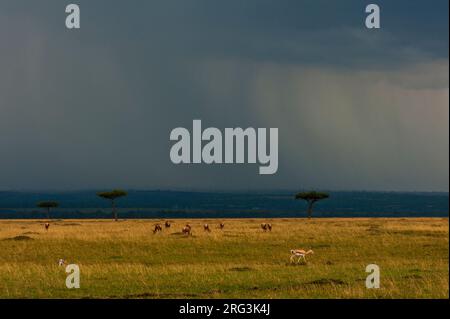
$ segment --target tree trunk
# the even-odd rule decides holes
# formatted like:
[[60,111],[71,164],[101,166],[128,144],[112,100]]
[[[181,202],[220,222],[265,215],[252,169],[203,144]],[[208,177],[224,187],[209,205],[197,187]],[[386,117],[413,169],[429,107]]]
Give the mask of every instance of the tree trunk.
[[112,200],[112,205],[113,217],[115,221],[119,221],[118,220],[115,204],[115,202],[116,201]]
[[308,203],[308,219],[311,219],[312,217],[313,202],[312,201]]

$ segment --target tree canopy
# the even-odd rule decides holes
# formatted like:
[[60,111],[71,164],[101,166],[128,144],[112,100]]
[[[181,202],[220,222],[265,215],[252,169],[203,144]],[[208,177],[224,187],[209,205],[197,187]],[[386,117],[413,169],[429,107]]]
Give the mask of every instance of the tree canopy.
[[304,200],[308,202],[308,218],[312,218],[313,205],[318,201],[329,198],[329,194],[324,192],[308,191],[310,192],[301,192],[295,195],[295,199],[299,199]]
[[51,208],[55,208],[59,206],[59,203],[55,201],[42,201],[37,203],[37,207],[44,208],[45,208],[47,212],[47,218],[50,219],[50,210]]
[[121,197],[127,196],[127,192],[123,190],[119,190],[118,189],[114,190],[105,192],[101,192],[97,193],[98,196],[106,199],[113,200],[114,200]]
[[111,200],[112,206],[112,211],[113,217],[117,222],[118,218],[118,217],[115,205],[115,200],[118,198],[122,197],[127,196],[127,192],[123,190],[117,189],[114,190],[105,192],[101,192],[97,193],[98,196],[103,198],[106,199]]
[[295,195],[295,199],[301,199],[310,202],[310,201],[315,202],[320,200],[329,198],[329,194],[324,192],[321,192],[311,191],[309,192],[301,192]]
[[44,208],[55,208],[59,206],[58,202],[54,201],[42,201],[37,203],[37,207]]

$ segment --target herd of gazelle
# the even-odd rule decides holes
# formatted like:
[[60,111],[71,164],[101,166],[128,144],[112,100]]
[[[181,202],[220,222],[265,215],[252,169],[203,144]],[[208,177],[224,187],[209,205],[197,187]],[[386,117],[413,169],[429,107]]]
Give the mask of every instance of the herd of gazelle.
[[[297,264],[302,260],[306,263],[306,255],[314,254],[313,250],[293,249],[290,250],[291,254],[290,261],[295,263],[295,258],[297,258]],[[192,227],[190,224],[186,224],[182,229],[182,234],[187,235],[192,235]],[[261,228],[264,232],[268,231],[272,231],[272,225],[268,223],[262,223]],[[155,234],[163,230],[161,224],[155,224],[153,232]],[[209,225],[205,223],[203,226],[204,231],[211,232]],[[171,224],[168,220],[164,224],[165,228],[170,228]],[[46,222],[44,225],[47,232],[50,226],[50,223]],[[219,224],[219,229],[223,230],[225,226],[223,222]],[[61,264],[61,259],[59,263]]]
[[[295,199],[300,199],[308,202],[308,218],[312,218],[312,210],[314,203],[324,199],[329,198],[329,194],[321,192],[312,191],[308,192],[302,192],[295,195]],[[98,196],[111,201],[112,205],[113,215],[114,220],[118,222],[118,218],[115,204],[115,200],[121,197],[127,196],[127,192],[123,190],[113,190],[109,192],[103,192],[97,193]],[[293,262],[297,256],[298,257],[297,264],[302,259],[306,261],[305,255],[313,254],[313,250],[292,249],[290,261]],[[50,209],[59,206],[60,203],[53,201],[38,202],[36,206],[47,209],[47,218],[50,219]],[[187,235],[192,235],[192,227],[188,224],[182,228],[182,234]],[[261,227],[264,232],[272,231],[272,225],[267,223],[262,223]],[[155,224],[153,232],[154,234],[161,232],[164,228],[159,224]],[[204,231],[211,232],[211,230],[208,224],[203,224]],[[164,225],[166,229],[171,227],[170,222],[166,221]],[[47,222],[44,225],[47,232],[51,224]],[[222,231],[224,228],[224,224],[220,223],[219,227]]]

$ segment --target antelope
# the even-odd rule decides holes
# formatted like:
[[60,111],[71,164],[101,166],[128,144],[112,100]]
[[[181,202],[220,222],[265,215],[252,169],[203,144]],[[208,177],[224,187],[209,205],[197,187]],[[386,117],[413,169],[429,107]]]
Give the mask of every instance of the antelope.
[[63,259],[59,259],[58,264],[60,266],[61,266],[65,265],[66,261]]
[[156,234],[158,232],[162,231],[162,228],[160,224],[156,224],[154,227],[153,233]]
[[306,259],[305,256],[309,254],[314,254],[313,250],[309,250],[307,251],[300,249],[294,249],[290,251],[291,253],[290,261],[293,262],[295,257],[298,257],[297,264],[302,258],[306,263]]
[[262,222],[261,227],[263,230],[264,231],[269,231],[267,230],[271,231],[272,229],[272,225],[267,223],[263,223]]
[[183,234],[188,235],[192,235],[192,228],[188,223],[184,228],[183,226],[182,232]]
[[211,231],[208,224],[204,224],[204,226],[203,226],[205,231],[210,232]]
[[224,229],[224,225],[225,227],[224,223],[220,223],[220,226],[219,224],[220,229]]
[[47,222],[48,223],[44,223],[46,224],[44,225],[47,232],[50,226],[51,225]]
[[166,221],[165,224],[165,228],[170,228],[171,226],[170,222],[168,221]]

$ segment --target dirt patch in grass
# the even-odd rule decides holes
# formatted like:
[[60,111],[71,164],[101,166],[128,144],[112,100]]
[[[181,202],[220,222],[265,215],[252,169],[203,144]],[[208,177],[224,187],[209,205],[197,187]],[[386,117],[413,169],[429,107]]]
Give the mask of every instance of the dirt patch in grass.
[[190,293],[160,293],[162,294],[155,293],[151,293],[147,292],[147,293],[134,294],[130,294],[122,296],[110,296],[109,298],[115,299],[119,298],[130,299],[147,299],[145,298],[153,299],[158,298],[163,299],[182,298],[180,299],[187,298],[198,298],[202,295],[198,294]]
[[347,285],[347,283],[339,279],[335,279],[321,278],[323,279],[319,279],[315,280],[305,283],[307,285],[343,285]]
[[404,279],[422,279],[424,278],[420,275],[416,274],[410,274],[412,275],[408,275],[401,277]]
[[389,234],[393,234],[405,236],[416,236],[435,237],[443,237],[448,236],[448,233],[443,231],[433,231],[413,230],[400,230],[398,231],[390,231]]
[[172,233],[169,235],[173,236],[177,236],[181,238],[195,238],[196,236],[192,234],[193,235],[187,235],[181,232],[175,232],[177,233]]
[[230,271],[243,272],[248,271],[252,271],[253,269],[249,267],[234,267],[229,269]]
[[119,260],[123,259],[123,256],[110,256],[109,259],[112,260]]
[[22,235],[18,235],[20,236],[11,237],[13,238],[7,238],[3,240],[16,241],[25,241],[34,240],[34,239],[28,236]]
[[27,232],[25,232],[21,235],[38,235],[41,233],[37,232],[29,231]]
[[[290,289],[300,290],[305,288],[305,286],[325,286],[329,285],[336,286],[346,286],[349,284],[339,279],[330,279],[322,278],[324,279],[320,279],[304,283],[305,284],[296,285],[288,287]],[[276,291],[280,289],[280,287],[263,287],[253,286],[245,289],[245,290],[252,291]]]

